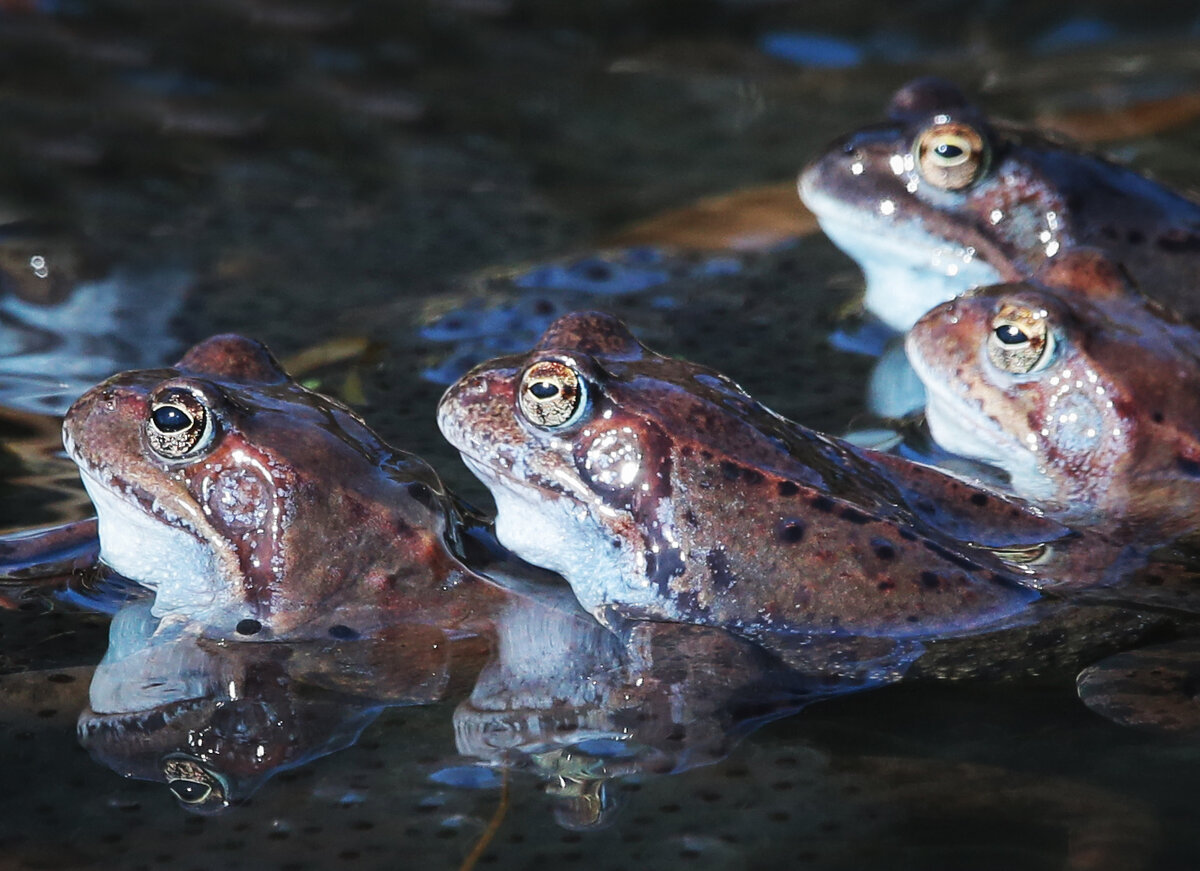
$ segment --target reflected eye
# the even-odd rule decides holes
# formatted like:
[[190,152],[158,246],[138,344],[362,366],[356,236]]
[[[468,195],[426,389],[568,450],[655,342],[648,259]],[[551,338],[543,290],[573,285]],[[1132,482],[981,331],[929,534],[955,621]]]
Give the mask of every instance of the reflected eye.
[[211,785],[194,781],[180,779],[169,782],[168,786],[175,795],[178,800],[187,804],[197,804],[206,800],[212,793]]
[[1048,328],[1046,311],[1006,302],[993,320],[987,348],[988,359],[1000,370],[1014,374],[1027,374],[1045,368],[1053,357],[1054,343],[1053,334]]
[[936,123],[922,131],[917,138],[914,148],[916,160],[922,176],[930,183],[942,189],[956,191],[968,187],[979,179],[987,168],[989,153],[985,140],[975,128],[960,122]]
[[147,439],[153,451],[166,459],[179,459],[201,451],[212,442],[214,431],[212,418],[202,400],[193,392],[181,387],[169,387],[162,390],[153,397],[149,417],[146,423]]
[[162,771],[168,787],[181,803],[191,806],[206,805],[214,808],[223,807],[228,803],[227,791],[223,779],[217,774],[209,770],[195,758],[182,754],[172,754],[162,759]]
[[541,361],[531,365],[522,376],[519,389],[518,402],[522,412],[528,420],[538,426],[554,428],[568,425],[579,419],[586,404],[586,390],[584,378],[571,366],[559,361]]

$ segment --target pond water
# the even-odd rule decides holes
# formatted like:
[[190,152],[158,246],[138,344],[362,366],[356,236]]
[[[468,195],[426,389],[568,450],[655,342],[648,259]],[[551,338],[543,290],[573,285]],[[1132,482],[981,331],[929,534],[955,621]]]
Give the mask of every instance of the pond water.
[[[582,307],[614,311],[655,349],[719,367],[780,413],[833,434],[876,424],[863,403],[873,359],[829,343],[863,283],[856,267],[817,232],[789,191],[799,167],[833,137],[878,117],[896,86],[931,72],[973,89],[995,113],[1064,129],[1181,188],[1200,182],[1200,15],[1188,4],[1149,11],[1113,1],[1069,8],[1038,3],[742,2],[463,0],[378,4],[306,0],[212,0],[191,4],[77,0],[0,0],[0,519],[8,531],[87,517],[92,509],[59,445],[59,414],[84,388],[118,369],[169,363],[203,336],[230,330],[264,339],[303,381],[353,404],[386,439],[429,460],[453,490],[486,507],[488,496],[437,433],[433,411],[443,387],[479,359],[528,347],[554,315]],[[457,638],[437,661],[412,662],[382,641],[341,650],[335,679],[303,655],[187,645],[161,657],[144,647],[145,619],[137,602],[122,610],[103,685],[123,702],[232,681],[233,699],[186,713],[211,740],[241,741],[252,758],[221,787],[246,801],[213,815],[188,812],[162,784],[138,779],[180,735],[143,721],[75,730],[109,638],[109,617],[39,600],[0,615],[0,866],[15,868],[563,867],[1185,869],[1200,864],[1193,784],[1200,780],[1200,750],[1194,742],[1120,727],[1089,712],[1074,694],[1075,662],[1043,667],[1037,679],[912,683],[820,700],[747,671],[697,691],[687,669],[672,661],[670,705],[586,674],[611,674],[619,657],[564,605],[549,617],[514,616],[513,636],[551,642],[496,665],[481,642]],[[482,736],[505,730],[537,747],[506,768]],[[637,752],[603,737],[632,718],[643,725]],[[493,707],[528,680],[507,714]]]

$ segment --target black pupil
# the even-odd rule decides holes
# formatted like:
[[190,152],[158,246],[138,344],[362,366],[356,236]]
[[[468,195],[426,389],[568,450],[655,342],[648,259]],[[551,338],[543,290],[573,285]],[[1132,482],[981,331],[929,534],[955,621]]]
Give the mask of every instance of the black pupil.
[[949,159],[957,158],[963,154],[963,149],[955,145],[947,143],[941,143],[935,147],[935,153],[944,158]]
[[155,426],[159,431],[166,433],[173,433],[183,431],[193,424],[192,418],[188,413],[176,406],[170,405],[164,405],[155,409],[152,413],[152,419]]
[[1028,341],[1027,335],[1016,327],[1012,325],[1004,325],[996,328],[995,333],[1001,342],[1005,344],[1011,345],[1023,343]]
[[207,797],[211,790],[206,784],[185,780],[174,780],[168,786],[181,801],[192,803],[200,801]]
[[536,398],[542,400],[550,399],[559,393],[559,388],[556,384],[546,381],[537,381],[530,385],[529,389],[531,394]]

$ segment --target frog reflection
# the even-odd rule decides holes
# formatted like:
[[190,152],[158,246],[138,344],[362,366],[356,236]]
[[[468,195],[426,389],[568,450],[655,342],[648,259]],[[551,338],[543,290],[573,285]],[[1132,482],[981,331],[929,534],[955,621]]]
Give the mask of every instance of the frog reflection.
[[719,760],[753,727],[841,688],[827,682],[820,686],[786,669],[763,650],[718,630],[661,624],[638,626],[624,642],[583,612],[564,588],[543,587],[510,596],[474,636],[460,627],[407,624],[373,639],[349,642],[233,644],[206,639],[203,627],[155,618],[146,599],[125,606],[113,620],[108,653],[96,671],[78,728],[80,741],[93,757],[124,776],[164,783],[184,809],[215,814],[249,797],[275,774],[349,747],[385,707],[434,703],[478,668],[488,646],[497,652],[453,717],[459,751],[490,763],[534,772],[560,800],[556,814],[564,824],[577,827],[602,823],[615,807],[612,781],[642,774],[666,774]]
[[602,827],[611,821],[621,802],[620,782],[649,775],[668,775],[720,761],[730,753],[738,740],[768,721],[791,714],[816,699],[865,687],[860,681],[816,681],[787,668],[765,650],[718,628],[650,622],[632,624],[621,638],[581,613],[516,599],[496,617],[496,654],[479,676],[471,695],[454,711],[454,729],[459,752],[488,764],[528,772],[539,778],[555,801],[555,817],[563,827],[578,829]]
[[94,674],[89,693],[89,707],[79,716],[78,738],[93,757],[124,776],[165,783],[183,807],[201,813],[216,813],[250,796],[275,774],[351,746],[384,707],[432,703],[445,693],[456,655],[477,659],[482,647],[469,639],[452,643],[439,628],[421,625],[405,626],[404,631],[369,640],[296,644],[220,644],[204,637],[204,626],[154,618],[146,599],[125,606],[112,621],[109,650]]

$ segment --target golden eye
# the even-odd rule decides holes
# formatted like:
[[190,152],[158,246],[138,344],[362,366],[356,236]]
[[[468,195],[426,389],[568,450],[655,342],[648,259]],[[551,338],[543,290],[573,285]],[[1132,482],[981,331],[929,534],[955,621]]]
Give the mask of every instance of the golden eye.
[[166,459],[180,459],[196,453],[207,447],[213,441],[214,429],[212,418],[203,402],[195,393],[183,387],[167,387],[156,394],[152,399],[150,412],[145,428],[147,439],[152,450]]
[[1048,325],[1045,311],[1006,302],[993,320],[987,346],[988,359],[999,369],[1012,374],[1027,374],[1045,368],[1053,357],[1054,339]]
[[184,754],[171,754],[163,758],[161,763],[163,775],[168,787],[181,803],[191,806],[205,806],[211,808],[220,808],[228,805],[228,790],[222,777],[206,767],[197,760]]
[[926,181],[941,189],[955,191],[967,188],[978,180],[986,170],[989,159],[987,144],[980,132],[969,125],[959,122],[946,121],[929,126],[918,135],[914,148],[917,165]]
[[586,403],[586,389],[584,380],[578,372],[567,364],[557,361],[540,361],[531,365],[522,376],[519,388],[518,401],[521,410],[528,420],[538,426],[554,428],[565,426],[575,422],[581,415]]

